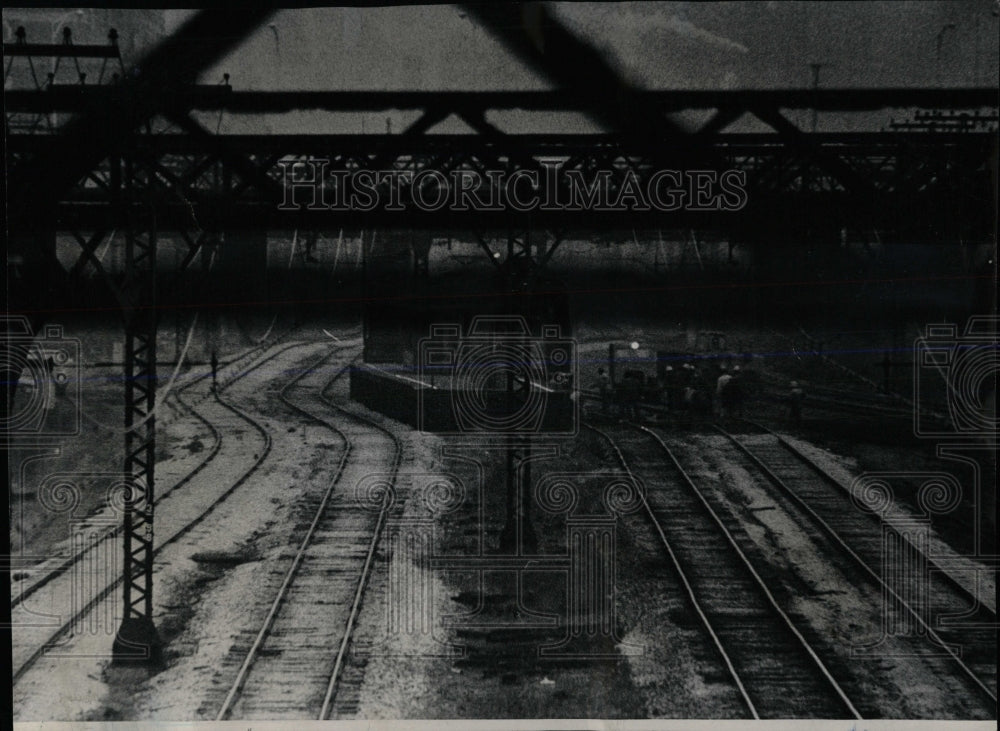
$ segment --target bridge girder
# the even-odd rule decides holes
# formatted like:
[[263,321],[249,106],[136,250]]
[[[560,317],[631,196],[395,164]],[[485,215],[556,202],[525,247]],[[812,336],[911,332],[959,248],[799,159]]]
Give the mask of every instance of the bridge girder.
[[[902,238],[932,239],[959,226],[963,239],[987,238],[992,231],[989,168],[995,137],[994,133],[888,133],[802,134],[789,139],[779,134],[716,134],[711,145],[714,157],[742,177],[746,200],[738,209],[693,200],[690,170],[677,170],[674,145],[635,144],[613,135],[232,135],[188,134],[138,135],[133,138],[136,183],[144,192],[161,230],[201,231],[250,226],[277,229],[342,226],[456,229],[534,225],[577,230],[627,228],[706,228],[739,231],[780,217],[794,231],[795,223],[898,232]],[[92,231],[122,228],[130,212],[112,197],[110,157],[70,188],[56,205],[57,229]],[[343,182],[363,171],[398,175],[438,173],[452,186],[442,207],[430,211],[404,196],[395,199],[388,194],[389,180],[377,187],[377,205],[346,207]],[[629,178],[647,193],[658,187],[659,197],[643,210],[643,200],[582,210],[572,205],[574,195],[596,183],[605,186],[607,202],[618,202]],[[481,183],[475,200],[491,203],[490,210],[455,210],[457,176],[475,176]],[[10,137],[7,154],[27,162],[38,146],[59,149],[59,140],[37,135]],[[551,195],[526,195],[508,183],[515,174],[534,174]],[[51,219],[31,214],[29,202],[21,220],[51,226]],[[667,195],[672,189],[684,192],[684,200]],[[661,177],[664,170],[676,170],[681,176]],[[194,245],[200,234],[186,234]]]

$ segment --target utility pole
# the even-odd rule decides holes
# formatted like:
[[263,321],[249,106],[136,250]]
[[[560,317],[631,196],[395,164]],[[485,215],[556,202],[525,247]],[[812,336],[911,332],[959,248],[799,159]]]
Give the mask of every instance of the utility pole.
[[937,76],[937,81],[940,86],[944,86],[944,75],[942,72],[941,62],[943,46],[946,33],[950,30],[955,31],[957,26],[953,23],[946,23],[938,33],[935,40],[935,72]]
[[953,23],[944,24],[936,37],[936,60],[940,61],[941,59],[944,37],[947,31],[956,29],[956,25]]
[[[812,91],[817,91],[819,87],[820,69],[830,64],[819,62],[811,62],[809,65],[812,72]],[[811,121],[811,132],[816,133],[818,124],[818,116],[817,103],[814,97]]]

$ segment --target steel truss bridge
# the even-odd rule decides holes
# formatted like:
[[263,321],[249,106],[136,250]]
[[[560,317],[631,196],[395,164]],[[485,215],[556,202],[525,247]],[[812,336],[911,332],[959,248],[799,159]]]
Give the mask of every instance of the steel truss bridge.
[[[104,85],[87,84],[84,75],[67,86],[54,79],[30,88],[5,88],[9,311],[28,313],[37,329],[52,306],[50,281],[65,281],[67,273],[55,256],[57,234],[72,234],[80,248],[70,279],[92,263],[118,298],[125,319],[125,477],[131,487],[124,525],[124,619],[115,648],[119,660],[130,660],[137,645],[153,658],[158,641],[152,619],[157,305],[156,246],[166,236],[187,242],[182,271],[232,229],[409,228],[513,232],[541,228],[557,231],[552,248],[534,255],[527,236],[509,238],[506,260],[490,259],[497,267],[524,261],[543,267],[565,232],[626,228],[710,228],[758,245],[787,244],[808,235],[835,240],[841,230],[876,230],[884,240],[992,243],[996,215],[997,89],[807,89],[744,91],[643,91],[625,82],[588,41],[576,36],[543,7],[529,2],[469,5],[468,13],[556,89],[538,92],[248,92],[197,84],[201,73],[237,47],[272,11],[252,6],[235,15],[222,8],[202,10],[131,69]],[[746,204],[738,210],[615,211],[516,210],[502,189],[500,211],[424,211],[410,204],[394,210],[387,200],[370,211],[281,210],[288,162],[327,160],[326,172],[371,170],[536,172],[558,164],[557,184],[565,189],[573,176],[588,182],[605,175],[613,189],[630,174],[645,184],[658,170],[739,172],[745,176]],[[217,135],[198,120],[197,112],[224,112],[265,118],[290,112],[369,112],[392,110],[417,112],[416,121],[396,135]],[[897,108],[915,120],[878,132],[803,132],[787,115],[798,110],[862,114]],[[511,111],[583,113],[601,134],[509,134],[490,119]],[[28,44],[22,34],[15,44],[4,44],[4,57],[120,58],[114,37],[107,47],[73,45],[67,33],[63,44]],[[125,271],[104,271],[94,252],[113,230],[125,237]],[[433,134],[433,128],[448,117],[460,118],[472,131],[462,135]],[[725,131],[743,115],[751,115],[769,131],[746,134]],[[708,115],[708,121],[690,129],[675,120],[684,111]],[[170,121],[176,132],[152,133],[152,120]],[[11,261],[19,267],[12,285]],[[15,384],[19,374],[4,373]]]
[[[480,229],[530,226],[583,231],[605,228],[711,228],[745,236],[773,234],[776,221],[788,235],[816,229],[878,230],[883,239],[905,241],[986,240],[992,231],[991,180],[996,134],[988,130],[895,130],[886,132],[806,133],[790,122],[787,111],[813,108],[842,112],[865,112],[896,108],[949,108],[964,112],[964,120],[985,119],[979,111],[997,102],[995,89],[798,90],[749,92],[649,92],[637,97],[661,119],[678,112],[712,112],[711,120],[684,136],[668,133],[506,134],[486,119],[495,113],[548,111],[585,113],[600,101],[580,94],[548,93],[237,92],[224,87],[204,87],[174,95],[165,116],[177,125],[178,133],[128,135],[54,201],[43,199],[62,230],[118,230],[143,212],[123,205],[118,191],[129,158],[131,183],[143,196],[139,208],[154,212],[162,230],[184,230],[197,220],[201,227],[222,230],[237,225],[278,229],[351,226]],[[527,209],[512,202],[506,185],[490,191],[486,172],[547,174],[543,165],[553,167],[556,187],[566,192],[571,176],[589,186],[605,175],[614,201],[626,174],[634,176],[642,190],[659,171],[741,172],[747,202],[737,210],[692,205],[690,197],[677,209]],[[281,210],[291,172],[310,174],[303,161],[322,163],[328,186],[339,171],[470,172],[487,179],[482,198],[500,203],[491,210],[428,212],[406,200],[395,206],[384,189],[376,207],[364,211],[296,206],[297,210]],[[263,115],[293,111],[362,112],[401,110],[419,113],[418,120],[400,134],[227,135],[211,133],[191,114],[192,110]],[[72,86],[6,93],[8,112],[66,115],[132,107],[126,88]],[[20,167],[30,171],[41,157],[73,158],[75,141],[48,134],[10,135],[7,150],[15,178]],[[772,128],[764,133],[727,133],[722,129],[747,114]],[[429,128],[452,116],[469,124],[470,134],[428,134]],[[31,214],[40,202],[26,200],[24,223],[52,219]]]

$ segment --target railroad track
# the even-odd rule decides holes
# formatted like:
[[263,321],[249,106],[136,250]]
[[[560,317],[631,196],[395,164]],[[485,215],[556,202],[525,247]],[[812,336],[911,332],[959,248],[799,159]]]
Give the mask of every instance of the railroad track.
[[[157,504],[183,497],[183,502],[179,503],[173,525],[164,530],[164,515],[161,509],[157,523],[159,536],[166,536],[157,542],[153,554],[155,558],[166,548],[177,542],[203,521],[258,470],[270,453],[272,443],[270,434],[259,422],[237,407],[223,400],[218,391],[205,397],[204,401],[210,398],[221,411],[236,418],[226,425],[212,424],[217,434],[250,428],[259,435],[259,442],[249,450],[254,456],[251,465],[219,493],[210,481],[204,485],[192,478],[161,496]],[[121,574],[103,581],[99,580],[79,606],[72,604],[69,619],[52,630],[53,624],[15,624],[12,630],[12,648],[13,682],[17,683],[31,667],[64,637],[80,626],[82,620],[118,587],[122,579]],[[116,525],[98,539],[97,544],[72,556],[64,563],[42,578],[49,589],[50,596],[74,597],[75,578],[69,569],[91,554],[100,559],[99,546],[114,542],[121,528]],[[267,354],[227,380],[224,388],[265,365],[281,354],[295,347],[301,347],[301,343],[292,343]],[[195,469],[202,474],[208,466],[207,461]],[[117,547],[112,545],[104,551],[117,551]],[[43,587],[39,586],[32,593]]]
[[[885,542],[882,519],[874,512],[860,510],[851,499],[850,490],[781,436],[754,422],[747,422],[759,431],[757,436],[739,438],[721,427],[715,427],[786,500],[787,507],[800,525],[811,524],[828,538],[830,543],[880,591],[893,602],[893,613],[905,616],[902,626],[911,628],[912,633],[893,637],[894,642],[915,644],[914,654],[931,647],[950,660],[958,675],[971,685],[974,693],[988,700],[995,709],[997,673],[996,666],[997,619],[995,608],[981,601],[977,591],[969,588],[940,566],[919,546],[907,540],[910,549],[925,562],[930,580],[927,605],[920,606],[910,589],[916,577],[908,573],[905,587],[888,583],[880,572],[884,560]],[[950,617],[952,622],[935,622],[933,617]]]
[[[844,401],[817,395],[810,390],[807,394],[803,409],[806,414],[817,412],[867,417],[877,424],[887,424],[896,429],[912,425],[913,418],[912,412],[906,412],[888,407]],[[781,406],[787,391],[769,383],[763,383],[756,393],[756,399],[773,407]],[[644,416],[654,415],[662,419],[677,419],[684,413],[678,409],[669,409],[657,404],[642,403],[639,407]],[[582,398],[600,404],[600,397],[597,391],[582,389],[579,393]],[[610,415],[616,415],[620,409],[620,405],[613,401]],[[701,420],[697,420],[699,428],[705,423]],[[686,428],[693,429],[694,425]]]
[[[780,607],[769,586],[752,565],[744,550],[750,540],[732,518],[719,515],[705,498],[696,481],[656,432],[638,424],[625,427],[640,436],[625,443],[625,436],[614,437],[592,425],[584,425],[609,443],[621,467],[631,476],[642,473],[649,494],[643,500],[644,512],[664,547],[694,609],[739,692],[748,714],[754,719],[791,717],[860,718],[862,714],[791,617]],[[672,471],[681,479],[669,482],[662,477]]]
[[[321,720],[356,708],[356,697],[363,673],[349,662],[348,653],[386,518],[392,507],[392,491],[403,454],[399,438],[382,426],[335,404],[326,394],[348,368],[344,366],[323,386],[313,391],[300,384],[330,357],[328,353],[280,391],[280,399],[291,409],[339,437],[343,446],[333,477],[320,493],[308,499],[312,517],[287,568],[261,625],[245,652],[216,717],[220,721],[231,717],[276,719],[315,718]],[[373,472],[389,472],[375,513],[360,504],[352,504],[353,487]],[[300,388],[319,397],[308,409],[292,399],[292,391]],[[346,492],[348,501],[336,501]]]
[[[875,393],[871,394],[864,401],[864,395],[857,392],[839,391],[835,389],[813,386],[806,386],[806,396],[803,406],[803,411],[808,413],[821,412],[866,417],[870,419],[891,424],[898,428],[912,425],[914,418],[913,409],[890,404],[884,404],[872,402],[879,396]],[[776,405],[780,405],[787,394],[787,386],[776,381],[762,382],[759,397]]]
[[[213,440],[212,446],[202,460],[192,469],[164,489],[159,491],[154,501],[154,507],[158,505],[174,491],[183,487],[192,480],[212,462],[218,454],[222,445],[222,433],[213,423],[196,410],[183,399],[181,394],[210,377],[210,372],[197,377],[171,394],[184,411],[189,414],[211,433]],[[54,566],[44,569],[43,573],[34,575],[19,585],[20,592],[11,599],[11,609],[16,608],[49,583],[64,574],[99,547],[102,542],[120,534],[122,525],[118,523],[112,527],[104,530],[83,549],[74,553]],[[258,345],[248,350],[226,365],[223,371],[246,360],[247,364],[239,367],[250,369],[241,373],[231,374],[220,385],[220,392],[256,368],[248,359],[280,341],[280,337],[270,345]]]

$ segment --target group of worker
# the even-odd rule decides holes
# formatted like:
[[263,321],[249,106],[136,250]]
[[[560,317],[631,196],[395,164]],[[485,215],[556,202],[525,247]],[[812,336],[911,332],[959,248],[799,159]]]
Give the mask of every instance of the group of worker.
[[[640,371],[625,371],[617,387],[612,381],[605,368],[599,368],[597,384],[602,413],[609,415],[613,413],[628,419],[639,420],[643,407],[655,407],[650,413],[656,419],[666,412],[675,416],[682,426],[690,426],[696,422],[706,420],[711,416],[724,420],[737,419],[743,417],[746,401],[759,389],[756,374],[746,371],[739,364],[699,367],[688,361],[675,368],[670,365],[664,366],[659,377],[648,377]],[[800,424],[804,391],[796,381],[791,381],[785,401],[789,410],[789,419],[795,425]]]

